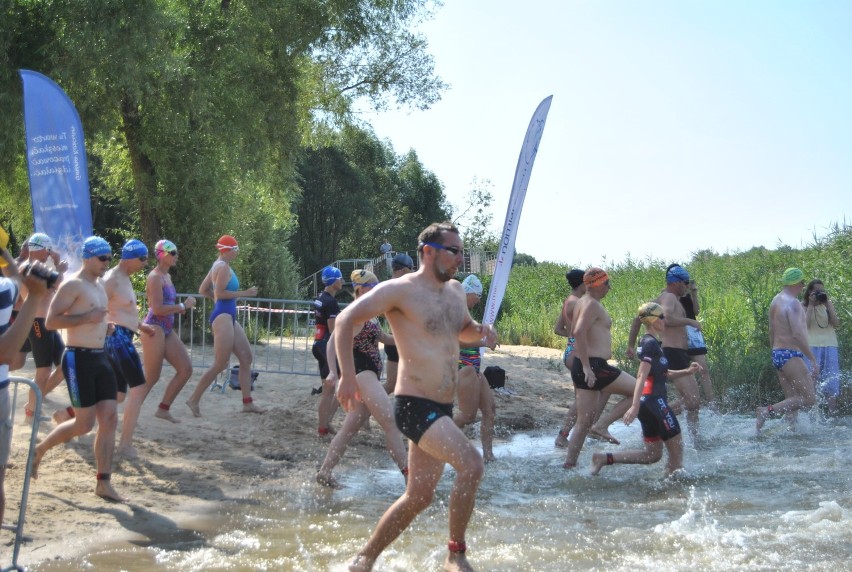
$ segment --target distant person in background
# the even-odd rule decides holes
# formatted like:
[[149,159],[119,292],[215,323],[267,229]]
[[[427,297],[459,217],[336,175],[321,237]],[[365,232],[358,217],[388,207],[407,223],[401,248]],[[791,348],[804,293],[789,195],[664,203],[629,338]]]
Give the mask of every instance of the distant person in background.
[[[399,355],[395,345],[388,344],[384,346],[386,357],[386,381],[384,385],[385,391],[389,394],[394,392],[396,384],[399,361]],[[408,254],[403,253],[399,253],[392,258],[392,279],[398,278],[414,271],[413,267],[414,263],[412,259]]]
[[218,239],[216,246],[219,255],[199,288],[199,292],[205,296],[212,296],[214,305],[209,318],[214,340],[214,360],[209,369],[204,372],[187,404],[196,418],[201,416],[199,405],[201,399],[218,374],[227,368],[231,354],[235,355],[239,363],[238,381],[242,396],[242,412],[260,414],[266,412],[254,404],[252,395],[251,366],[253,358],[251,346],[243,328],[237,318],[237,299],[257,296],[258,289],[254,286],[241,290],[239,281],[230,264],[239,254],[239,246],[234,236],[224,235]]
[[392,273],[392,262],[391,258],[392,246],[386,237],[380,247],[380,252],[382,256],[385,260],[387,265],[388,273]]
[[151,328],[152,335],[141,336],[143,366],[146,382],[144,393],[137,396],[131,393],[129,401],[125,408],[125,415],[133,415],[132,408],[140,408],[144,399],[160,378],[164,360],[173,367],[174,373],[163,393],[163,397],[155,413],[155,417],[175,423],[181,422],[172,416],[170,409],[178,395],[192,375],[193,368],[187,349],[174,327],[176,316],[192,309],[196,304],[195,298],[189,295],[184,302],[177,302],[177,292],[170,275],[170,270],[178,264],[178,247],[168,239],[161,239],[155,245],[156,266],[146,277],[146,296],[148,304],[148,311],[142,323]]
[[[45,264],[51,259],[60,276],[38,308],[28,339],[36,369],[34,381],[41,391],[43,396],[47,395],[63,381],[64,375],[60,366],[65,344],[57,331],[46,327],[45,322],[49,306],[68,266],[66,262],[60,260],[59,254],[55,251],[52,239],[44,233],[35,233],[27,239],[28,257],[24,264],[31,264],[38,262]],[[36,398],[34,392],[30,390],[28,403],[25,407],[25,415],[27,422],[32,422]],[[20,294],[25,297],[27,293],[25,285]]]
[[[23,368],[26,363],[27,354],[31,351],[30,343],[27,335],[19,351],[16,356],[9,364],[9,370],[14,371]],[[29,253],[29,249],[25,241],[15,261],[16,268],[21,268],[24,262],[28,259]],[[19,291],[11,316],[11,323],[16,320],[20,309],[24,302],[24,298]]]
[[[2,523],[5,510],[5,492],[4,485],[6,468],[10,454],[12,435],[11,413],[12,409],[9,391],[9,364],[18,358],[19,350],[29,332],[38,307],[49,291],[44,277],[49,270],[40,263],[35,263],[19,272],[15,261],[7,250],[9,237],[4,229],[0,227],[0,292],[0,523]],[[25,283],[29,293],[26,300],[19,308],[20,320],[14,323],[10,322],[20,286]]]
[[330,369],[327,360],[326,346],[335,327],[335,321],[340,311],[339,305],[335,297],[339,293],[343,286],[342,272],[334,266],[328,266],[322,270],[321,278],[325,288],[314,301],[315,337],[312,349],[312,354],[317,361],[321,380],[321,394],[318,409],[318,435],[325,436],[332,434],[331,421],[338,408],[338,403],[335,397],[335,382],[328,379]]
[[[707,348],[702,331],[690,325],[686,326],[688,341],[687,353],[691,361],[698,363],[701,367],[700,372],[700,383],[708,406],[712,409],[716,409],[715,393],[706,360]],[[697,320],[697,316],[700,312],[700,305],[698,293],[698,286],[695,280],[691,279],[687,284],[687,293],[681,296],[679,300],[688,319]],[[667,270],[678,265],[672,264]]]
[[840,375],[838,345],[836,330],[839,326],[839,321],[834,306],[825,289],[824,283],[820,280],[813,280],[808,283],[805,291],[803,302],[805,309],[809,344],[816,359],[820,374],[818,381],[818,386],[826,400],[827,413],[832,416],[837,414],[837,401],[840,391]]
[[[457,390],[459,409],[453,416],[453,420],[460,429],[476,420],[477,411],[481,411],[482,417],[480,432],[484,462],[488,463],[496,459],[493,453],[493,438],[496,407],[493,392],[487,380],[481,372],[481,361],[480,348],[479,342],[472,344],[460,343],[460,351],[458,363],[458,373]],[[476,275],[471,274],[464,279],[462,284],[466,297],[466,304],[469,311],[480,302],[483,292],[483,285]]]
[[680,427],[676,417],[668,406],[666,385],[667,379],[694,374],[700,370],[700,365],[693,361],[686,370],[669,370],[667,360],[660,345],[658,337],[662,336],[665,328],[665,318],[662,307],[658,303],[651,302],[642,305],[638,311],[638,319],[646,328],[647,334],[639,341],[638,354],[640,362],[631,406],[623,417],[624,421],[628,426],[638,417],[641,424],[645,449],[611,452],[597,452],[593,454],[591,474],[597,475],[604,466],[620,463],[633,464],[650,464],[658,462],[662,457],[663,444],[669,453],[665,474],[670,475],[683,467],[683,445]]
[[[772,300],[769,310],[769,336],[772,349],[772,360],[778,374],[780,383],[785,396],[783,401],[763,407],[758,407],[756,411],[756,430],[758,435],[766,420],[781,414],[794,414],[787,417],[792,425],[795,421],[795,414],[800,409],[812,407],[815,403],[815,382],[820,376],[819,362],[810,348],[804,307],[797,297],[805,287],[803,270],[796,268],[789,268],[783,272],[781,280],[783,288]],[[814,370],[809,375],[806,357]]]

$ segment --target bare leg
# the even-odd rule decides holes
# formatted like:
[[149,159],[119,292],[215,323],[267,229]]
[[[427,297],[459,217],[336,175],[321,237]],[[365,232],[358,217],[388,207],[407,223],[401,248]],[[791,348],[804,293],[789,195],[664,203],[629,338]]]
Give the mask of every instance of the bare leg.
[[609,433],[609,428],[613,422],[622,418],[632,404],[632,396],[628,397],[623,397],[608,413],[602,414],[610,396],[611,395],[604,390],[601,394],[597,413],[598,419],[589,430],[589,436],[595,438],[608,441],[610,443],[617,445],[621,443]]
[[350,441],[359,430],[365,419],[369,419],[369,411],[362,402],[357,407],[347,413],[341,427],[332,440],[325,458],[317,474],[316,479],[319,484],[333,488],[340,488],[341,486],[332,474],[334,468],[342,457]]
[[384,388],[387,394],[392,394],[395,390],[399,362],[395,361],[387,360],[386,365],[386,380],[384,384]]
[[690,357],[691,360],[697,363],[701,366],[702,370],[699,377],[701,388],[708,405],[712,411],[717,407],[715,393],[705,355],[695,355]]
[[113,456],[115,445],[115,436],[117,425],[117,408],[115,400],[99,401],[95,406],[95,410],[98,421],[98,425],[94,445],[97,470],[99,477],[96,485],[95,494],[108,500],[123,502],[127,500],[116,492],[107,476],[111,475]]
[[145,384],[135,387],[129,389],[129,396],[126,401],[124,408],[122,419],[122,431],[120,441],[115,453],[121,456],[128,458],[137,458],[138,454],[135,448],[132,444],[132,440],[135,430],[142,404],[144,400],[149,392],[151,387],[146,382]]
[[218,374],[227,368],[229,358],[234,348],[234,325],[232,317],[227,314],[221,314],[214,319],[212,326],[214,341],[214,361],[210,368],[204,372],[193,393],[186,403],[195,417],[201,417],[200,404],[201,399]]
[[576,465],[579,454],[593,421],[598,403],[599,395],[598,391],[577,388],[575,391],[575,402],[577,409],[577,421],[569,437],[568,442],[566,460],[564,464],[564,468],[572,468]]
[[482,445],[484,462],[488,463],[495,460],[493,449],[493,438],[496,413],[496,406],[492,390],[483,375],[478,374],[480,391],[479,405],[482,413],[482,420],[480,430],[480,434]]
[[687,375],[673,380],[674,384],[680,395],[680,400],[686,410],[686,424],[694,444],[699,447],[700,441],[698,429],[700,401],[700,394],[698,384],[694,375]]
[[96,411],[94,406],[83,408],[74,408],[75,417],[57,426],[45,437],[43,441],[36,446],[32,467],[32,479],[38,479],[38,467],[45,453],[55,446],[66,442],[75,437],[87,434],[91,431],[94,426],[96,417]]
[[[463,543],[468,522],[474,506],[476,492],[484,470],[482,459],[478,452],[470,443],[458,427],[447,418],[441,418],[430,427],[418,444],[412,444],[409,450],[409,465],[410,473],[405,493],[385,512],[371,538],[350,566],[350,570],[370,570],[381,552],[408,526],[415,517],[431,503],[435,488],[443,472],[444,464],[448,462],[456,469],[456,477],[450,499],[450,540]],[[467,564],[465,555],[452,557],[452,565]]]
[[568,444],[568,438],[571,430],[575,425],[577,418],[577,413],[576,398],[569,408],[565,421],[562,427],[559,431],[554,444],[558,448],[565,448]]
[[813,381],[805,363],[801,358],[796,357],[789,360],[782,369],[778,370],[779,380],[786,397],[783,401],[767,407],[758,407],[756,414],[756,432],[759,433],[766,420],[774,414],[786,414],[792,412],[796,412],[800,409],[812,407],[815,403],[815,390]]
[[192,375],[193,369],[191,361],[185,346],[174,330],[169,335],[165,337],[164,354],[165,359],[171,364],[175,371],[174,375],[168,383],[164,391],[162,399],[155,413],[155,417],[175,423],[181,422],[170,414],[170,409],[178,395]]
[[265,411],[254,404],[251,394],[251,366],[253,359],[249,342],[242,326],[238,323],[234,323],[234,341],[233,352],[236,355],[240,365],[238,378],[242,396],[243,407],[242,411],[246,413],[257,413],[262,415]]
[[339,406],[335,396],[335,383],[322,379],[322,393],[320,397],[320,402],[318,408],[318,428],[321,434],[328,434],[331,430],[331,421]]
[[[604,466],[618,463],[629,464],[650,464],[658,462],[661,458],[663,445],[662,441],[658,440],[653,442],[646,442],[644,450],[631,450],[608,453],[595,452],[592,457],[592,466],[591,475],[597,475]],[[680,440],[680,434],[674,438]]]

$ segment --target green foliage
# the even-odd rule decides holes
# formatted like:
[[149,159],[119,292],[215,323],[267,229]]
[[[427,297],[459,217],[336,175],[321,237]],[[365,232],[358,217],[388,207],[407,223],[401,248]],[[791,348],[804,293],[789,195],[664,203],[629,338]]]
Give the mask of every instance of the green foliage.
[[[770,358],[768,330],[768,309],[772,299],[780,290],[779,279],[784,269],[793,266],[801,267],[807,276],[823,280],[840,317],[838,332],[842,371],[852,370],[852,269],[848,262],[852,256],[852,227],[836,225],[829,234],[801,251],[782,246],[775,250],[756,248],[741,253],[718,255],[709,251],[701,251],[684,263],[699,286],[700,318],[709,350],[708,361],[714,384],[728,407],[746,409],[778,399],[781,393]],[[563,349],[566,341],[552,332],[564,298],[571,292],[565,278],[566,267],[549,263],[541,263],[536,266],[514,266],[497,321],[501,342],[509,344],[529,344]],[[613,288],[602,302],[612,317],[613,356],[629,371],[635,371],[636,365],[624,359],[629,331],[636,310],[642,303],[655,299],[665,286],[664,275],[667,262],[651,259],[639,261],[629,259],[608,269]]]

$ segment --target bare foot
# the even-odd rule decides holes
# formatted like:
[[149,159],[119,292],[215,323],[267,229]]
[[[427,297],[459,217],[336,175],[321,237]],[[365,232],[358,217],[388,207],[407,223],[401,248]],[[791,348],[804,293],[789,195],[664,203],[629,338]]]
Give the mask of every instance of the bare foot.
[[559,431],[554,443],[555,447],[560,448],[566,448],[568,445],[568,438],[569,432],[563,429]]
[[260,408],[253,403],[247,403],[243,405],[242,412],[247,413],[263,414],[267,411]]
[[369,572],[373,569],[374,560],[371,559],[363,555],[358,555],[350,564],[348,568],[350,572]]
[[[160,419],[163,419],[173,423],[178,424],[182,422],[178,419],[173,417],[169,411],[161,408],[158,408],[155,413],[154,416]],[[190,406],[191,410],[193,408]]]
[[759,434],[764,424],[768,417],[768,408],[758,407],[756,410],[756,434],[760,435]]
[[97,482],[95,493],[98,496],[106,500],[110,501],[123,503],[128,502],[127,498],[123,497],[116,492],[108,480],[101,480]]
[[138,452],[136,448],[131,445],[119,445],[115,450],[115,455],[120,458],[129,459],[138,459]]
[[592,457],[592,462],[591,475],[598,475],[603,466],[606,465],[607,458],[605,453],[599,453],[595,452]]
[[316,478],[317,483],[323,486],[334,489],[342,489],[343,487],[331,474],[317,473]]
[[202,417],[201,413],[199,403],[191,400],[187,400],[186,405],[190,408],[192,412],[194,417]]
[[449,553],[444,564],[444,569],[449,572],[474,572],[474,570],[467,560],[464,553]]
[[613,437],[606,429],[602,431],[592,426],[589,430],[588,434],[589,438],[603,440],[615,445],[620,445],[620,441]]

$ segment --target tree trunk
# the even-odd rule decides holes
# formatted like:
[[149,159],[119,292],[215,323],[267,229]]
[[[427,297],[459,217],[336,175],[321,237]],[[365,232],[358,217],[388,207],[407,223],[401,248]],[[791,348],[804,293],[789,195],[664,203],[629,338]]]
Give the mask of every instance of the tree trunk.
[[134,99],[129,93],[125,92],[121,104],[122,123],[131,163],[134,187],[136,195],[140,219],[141,239],[147,244],[154,244],[161,236],[161,226],[160,221],[155,211],[156,197],[156,179],[153,164],[148,156],[141,151],[141,135],[140,131],[141,123],[137,106]]

